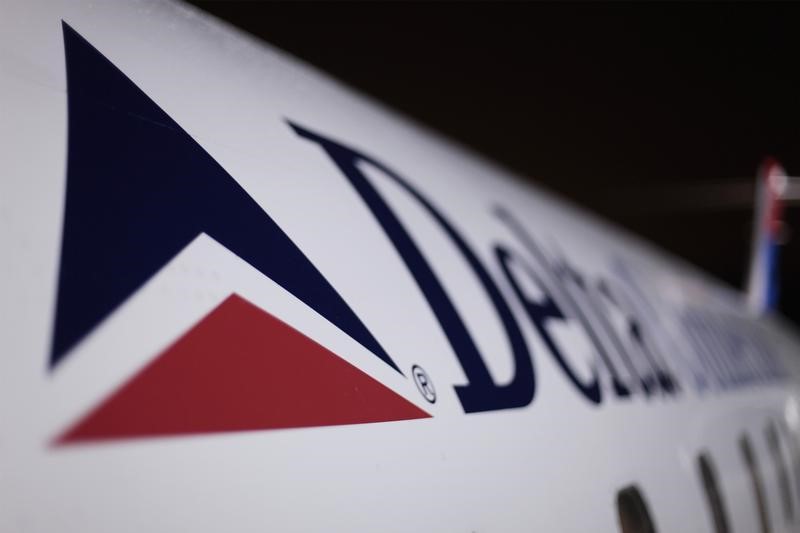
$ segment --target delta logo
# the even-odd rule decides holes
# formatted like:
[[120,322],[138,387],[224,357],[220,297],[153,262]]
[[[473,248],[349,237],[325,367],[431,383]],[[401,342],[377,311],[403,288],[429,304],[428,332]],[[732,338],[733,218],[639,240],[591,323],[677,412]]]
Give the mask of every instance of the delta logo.
[[[372,333],[316,267],[250,195],[198,143],[115,66],[68,25],[64,24],[68,95],[68,154],[66,200],[50,369],[56,369],[88,335],[199,236],[207,236],[293,296],[368,351],[388,373],[413,380],[426,402],[436,402],[432,382],[418,365],[406,376]],[[667,339],[657,310],[667,306],[628,276],[588,276],[559,252],[547,251],[509,210],[496,204],[490,214],[503,230],[480,254],[449,216],[419,188],[380,160],[287,119],[287,133],[319,150],[362,200],[423,296],[463,373],[463,382],[451,386],[465,414],[523,408],[533,403],[537,385],[533,354],[527,336],[537,335],[565,383],[592,407],[611,399],[678,397],[683,388],[667,361]],[[381,422],[427,418],[432,415],[240,294],[232,294],[56,439],[59,444],[115,439]],[[510,357],[512,378],[497,382],[455,299],[398,213],[372,181],[385,180],[418,207],[449,245],[449,251],[471,274],[471,282],[483,295],[505,341],[499,355]],[[748,368],[770,368],[771,354],[753,348],[752,362],[734,363],[723,355],[726,344],[717,341],[741,329],[740,325],[714,319],[703,332],[691,331],[691,338],[701,338],[706,359],[697,360],[697,382],[725,384],[724,376]],[[583,338],[581,354],[561,333],[567,329]],[[738,382],[762,380],[760,373]]]
[[[399,373],[398,367],[354,312],[303,253],[236,181],[194,140],[127,77],[71,27],[64,23],[69,113],[67,186],[54,331],[49,363],[52,371],[71,355],[72,349],[200,234],[206,234],[306,304]],[[57,444],[115,439],[364,423],[427,418],[427,413],[327,349],[238,294],[233,293],[135,375],[57,438]]]

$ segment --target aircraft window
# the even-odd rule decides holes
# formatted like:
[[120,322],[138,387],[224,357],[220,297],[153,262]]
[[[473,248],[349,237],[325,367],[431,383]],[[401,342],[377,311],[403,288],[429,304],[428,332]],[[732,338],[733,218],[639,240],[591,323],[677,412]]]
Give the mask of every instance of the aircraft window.
[[786,423],[782,421],[777,424],[780,435],[780,440],[787,446],[789,459],[788,464],[790,471],[790,477],[794,482],[795,492],[795,496],[800,498],[800,445],[790,429]]
[[651,518],[649,510],[645,501],[638,487],[632,485],[621,489],[617,494],[616,503],[621,533],[656,533],[655,525]]
[[762,480],[756,457],[749,440],[747,436],[743,435],[739,441],[740,449],[748,470],[755,499],[762,533],[769,533],[771,528],[763,486]]
[[783,506],[784,516],[787,521],[792,521],[794,512],[790,484],[790,480],[787,466],[782,453],[777,429],[774,422],[772,420],[765,429],[766,438],[777,476]]
[[698,458],[698,467],[706,495],[707,502],[714,525],[714,529],[715,533],[729,533],[729,529],[727,515],[721,491],[717,481],[716,471],[710,457],[705,453],[701,453]]

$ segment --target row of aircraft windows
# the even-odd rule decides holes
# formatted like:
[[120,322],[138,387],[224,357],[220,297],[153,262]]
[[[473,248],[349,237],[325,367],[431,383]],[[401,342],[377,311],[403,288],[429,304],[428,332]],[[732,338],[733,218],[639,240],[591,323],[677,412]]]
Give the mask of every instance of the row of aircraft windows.
[[[697,470],[706,498],[711,529],[715,533],[730,533],[731,529],[726,504],[713,461],[708,452],[701,452],[696,459]],[[656,526],[648,507],[644,494],[635,484],[621,489],[617,494],[616,504],[621,533],[657,533]],[[748,435],[743,433],[738,442],[739,451],[747,473],[761,533],[771,533],[772,529],[769,509],[759,463]],[[794,521],[795,511],[790,485],[791,476],[782,452],[780,435],[775,423],[770,421],[764,432],[770,458],[775,470],[783,517],[788,524]],[[792,465],[800,456],[800,450],[795,442],[788,435],[786,441],[789,445]],[[798,491],[800,491],[800,478],[797,477]]]

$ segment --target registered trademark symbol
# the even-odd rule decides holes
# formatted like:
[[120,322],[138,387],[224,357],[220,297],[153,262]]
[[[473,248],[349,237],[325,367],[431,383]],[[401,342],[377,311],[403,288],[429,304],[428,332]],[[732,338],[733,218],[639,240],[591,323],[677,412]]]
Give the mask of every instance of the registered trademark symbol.
[[429,403],[435,403],[436,399],[436,392],[433,384],[426,372],[418,365],[414,365],[412,368],[412,374],[418,390]]

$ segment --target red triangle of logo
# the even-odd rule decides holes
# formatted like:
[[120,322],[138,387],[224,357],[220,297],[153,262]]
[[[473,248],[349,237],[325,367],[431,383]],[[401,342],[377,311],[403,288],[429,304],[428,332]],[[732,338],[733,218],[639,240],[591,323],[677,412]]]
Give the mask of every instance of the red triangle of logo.
[[235,294],[228,298],[155,359],[57,439],[57,444],[103,440],[268,429],[353,424],[426,418],[430,415],[303,334]]

